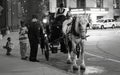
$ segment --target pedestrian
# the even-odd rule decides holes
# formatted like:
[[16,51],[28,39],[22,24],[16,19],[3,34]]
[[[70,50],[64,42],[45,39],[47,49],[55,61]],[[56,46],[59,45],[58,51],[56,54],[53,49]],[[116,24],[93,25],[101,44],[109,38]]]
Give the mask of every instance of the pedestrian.
[[41,26],[39,22],[38,23],[38,19],[36,15],[32,15],[32,19],[30,21],[27,25],[28,31],[28,35],[30,46],[30,55],[29,60],[33,62],[39,62],[39,60],[37,60],[38,44],[39,44],[40,37],[40,33],[41,27],[39,26]]
[[28,39],[27,34],[28,30],[27,27],[26,27],[24,22],[22,20],[21,22],[21,26],[19,34],[19,39],[20,47],[20,51],[21,59],[23,60],[27,60],[28,56],[26,56],[27,48]]
[[14,46],[11,40],[11,37],[9,37],[8,36],[7,41],[5,46],[2,47],[7,50],[6,52],[6,56],[7,54],[8,56],[11,55],[11,52],[14,47]]

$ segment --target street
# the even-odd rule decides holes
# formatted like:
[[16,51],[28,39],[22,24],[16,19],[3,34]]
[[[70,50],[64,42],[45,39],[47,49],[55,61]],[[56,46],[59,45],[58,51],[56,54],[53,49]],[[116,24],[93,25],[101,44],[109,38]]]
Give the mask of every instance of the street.
[[[120,69],[119,71],[120,67],[119,68],[120,64],[120,54],[119,56],[120,50],[119,51],[120,47],[120,30],[118,29],[102,29],[104,30],[98,29],[100,30],[88,30],[88,33],[87,34],[91,36],[87,38],[85,45],[85,57],[87,68],[87,70],[83,73],[81,74],[85,75],[119,75],[120,73]],[[45,63],[53,66],[66,71],[69,72],[70,68],[70,65],[66,65],[66,61],[67,57],[65,54],[61,53],[56,53],[58,54],[51,54],[50,57],[50,61],[48,62],[46,62],[44,58],[41,56],[40,60],[43,60],[42,63]],[[79,63],[81,61],[78,61],[78,65]],[[77,73],[77,74],[79,74],[81,73]],[[72,73],[75,74],[76,74],[76,73]]]
[[[88,31],[88,35],[91,35],[91,37],[89,37],[87,43],[86,41],[87,49],[86,48],[87,52],[93,53],[94,55],[94,53],[99,56],[106,57],[104,58],[109,58],[113,59],[120,60],[120,54],[119,56],[120,50],[119,51],[120,44],[120,40],[119,42],[120,38],[120,30],[118,29],[108,29],[104,30],[98,30]],[[97,49],[92,49],[92,47],[91,46],[97,47],[95,48]]]
[[[67,54],[62,54],[64,53],[59,52],[55,54],[52,54],[50,51],[50,60],[48,61],[46,61],[45,56],[41,54],[41,50],[39,49],[38,55],[38,59],[41,61],[37,63],[33,63],[28,61],[23,61],[20,59],[19,50],[18,34],[16,31],[14,34],[12,33],[8,35],[2,40],[0,42],[3,42],[1,43],[0,44],[1,48],[0,57],[1,58],[0,65],[0,75],[68,75],[66,74],[71,75],[119,75],[120,73],[120,49],[119,51],[120,47],[120,29],[102,29],[104,30],[98,29],[100,30],[88,30],[87,36],[88,35],[90,35],[90,37],[88,37],[85,43],[85,57],[86,69],[84,72],[82,71],[75,72],[75,73],[71,71],[71,65],[66,64]],[[15,47],[13,51],[12,52],[12,56],[9,57],[5,55],[5,50],[2,49],[2,45],[3,46],[5,42],[4,43],[6,37],[7,37],[10,36],[14,39],[13,42],[15,43]],[[77,62],[79,65],[80,60]],[[29,51],[28,49],[28,53],[29,55]],[[60,72],[59,74],[57,73]],[[42,70],[41,68],[42,66]],[[44,70],[44,74],[43,72]]]

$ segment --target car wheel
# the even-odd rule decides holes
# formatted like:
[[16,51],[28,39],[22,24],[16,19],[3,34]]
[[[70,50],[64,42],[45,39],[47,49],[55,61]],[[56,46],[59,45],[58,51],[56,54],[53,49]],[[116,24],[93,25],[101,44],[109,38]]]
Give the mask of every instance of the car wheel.
[[115,25],[113,23],[112,28],[115,28]]
[[104,26],[102,24],[101,29],[104,29]]

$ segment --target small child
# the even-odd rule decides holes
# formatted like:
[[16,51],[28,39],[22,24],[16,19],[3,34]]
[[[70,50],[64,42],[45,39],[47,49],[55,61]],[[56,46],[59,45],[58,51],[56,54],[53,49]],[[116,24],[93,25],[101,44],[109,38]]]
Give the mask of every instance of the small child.
[[11,37],[9,37],[8,36],[7,41],[5,46],[2,47],[7,50],[6,52],[6,56],[7,54],[8,56],[11,55],[11,52],[13,48],[14,47],[12,42],[11,41]]
[[23,60],[27,60],[28,57],[26,56],[27,48],[27,38],[28,40],[27,34],[28,30],[24,23],[25,22],[21,22],[21,26],[19,34],[19,39],[20,47],[20,51],[21,59]]

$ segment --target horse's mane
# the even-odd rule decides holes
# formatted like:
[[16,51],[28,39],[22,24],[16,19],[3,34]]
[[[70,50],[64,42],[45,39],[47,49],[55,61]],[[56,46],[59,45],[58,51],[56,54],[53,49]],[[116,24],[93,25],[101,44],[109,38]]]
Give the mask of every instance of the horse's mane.
[[71,30],[72,34],[76,36],[80,36],[79,35],[75,30],[76,18],[77,17],[73,17]]

